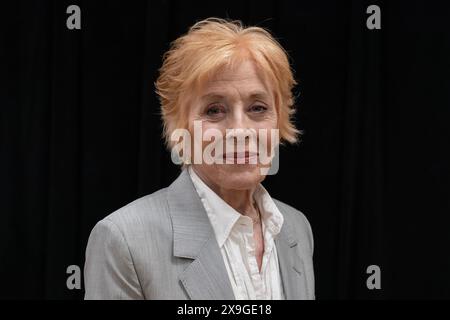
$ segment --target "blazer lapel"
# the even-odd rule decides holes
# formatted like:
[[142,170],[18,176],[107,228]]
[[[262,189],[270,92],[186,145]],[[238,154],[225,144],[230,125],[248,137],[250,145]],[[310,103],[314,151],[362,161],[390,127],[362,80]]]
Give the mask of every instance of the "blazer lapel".
[[180,280],[190,298],[197,300],[205,299],[222,300],[229,300],[234,299],[234,296],[225,265],[211,225],[209,219],[187,171],[183,170],[179,176],[168,188],[168,201],[173,227],[173,248],[174,256],[193,260],[185,270],[180,274]]
[[307,289],[303,262],[301,258],[297,253],[297,241],[293,235],[292,224],[289,220],[289,216],[283,212],[279,208],[285,219],[279,234],[275,239],[275,241],[283,286],[285,295],[285,299],[292,300],[307,299]]

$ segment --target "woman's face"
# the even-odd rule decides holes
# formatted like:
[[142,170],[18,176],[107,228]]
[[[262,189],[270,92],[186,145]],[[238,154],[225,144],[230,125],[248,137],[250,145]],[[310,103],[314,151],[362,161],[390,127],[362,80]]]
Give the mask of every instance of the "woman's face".
[[[262,143],[266,145],[268,149],[265,154],[271,154],[271,147],[277,145],[278,141],[271,141],[271,131],[278,128],[277,115],[272,88],[267,85],[258,74],[255,64],[248,59],[232,69],[225,69],[217,74],[209,81],[192,97],[189,111],[189,131],[192,137],[196,139],[193,143],[201,143],[203,156],[206,147],[218,142],[223,148],[223,154],[214,150],[211,154],[216,157],[224,159],[223,164],[217,163],[207,164],[202,157],[201,164],[193,164],[196,171],[204,180],[215,188],[243,190],[252,188],[265,178],[262,168],[270,168],[270,163],[261,164],[259,155]],[[215,129],[215,133],[220,132],[223,140],[211,139],[206,139],[205,133],[213,131],[208,129]],[[202,137],[196,136],[194,130],[194,120],[201,124]],[[250,138],[249,132],[257,133],[254,140]],[[260,129],[266,129],[266,135],[260,136]],[[231,132],[230,129],[240,129]],[[252,151],[257,151],[254,157]],[[191,151],[193,156],[195,151]],[[248,151],[243,153],[238,151]]]

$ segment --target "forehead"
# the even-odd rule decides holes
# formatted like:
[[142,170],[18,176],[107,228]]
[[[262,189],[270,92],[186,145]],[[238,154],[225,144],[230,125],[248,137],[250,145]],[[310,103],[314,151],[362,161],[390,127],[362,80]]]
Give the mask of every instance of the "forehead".
[[233,67],[225,67],[219,70],[209,79],[205,81],[201,87],[199,92],[201,97],[210,97],[216,95],[225,95],[238,92],[247,96],[267,98],[270,94],[270,89],[266,83],[261,73],[253,62],[246,60]]

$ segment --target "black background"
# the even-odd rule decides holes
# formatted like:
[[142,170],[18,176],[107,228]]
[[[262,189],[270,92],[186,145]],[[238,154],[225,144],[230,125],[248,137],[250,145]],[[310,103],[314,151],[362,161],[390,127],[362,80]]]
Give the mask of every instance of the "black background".
[[[355,299],[450,298],[450,127],[450,11],[443,2],[421,1],[242,1],[216,1],[196,2],[176,0],[126,1],[44,1],[2,2],[0,13],[0,133],[0,298],[82,298],[83,290],[67,290],[67,265],[84,265],[84,252],[90,231],[97,221],[130,201],[169,185],[180,173],[162,144],[158,102],[153,86],[162,56],[170,43],[196,21],[211,16],[238,19],[270,29],[290,54],[298,83],[297,127],[304,130],[301,145],[281,148],[279,173],[263,182],[271,195],[301,210],[309,218],[315,238],[316,295],[318,299]],[[81,30],[68,30],[66,7],[75,3],[81,7]],[[366,7],[375,3],[381,7],[381,30],[368,30]],[[381,267],[381,290],[368,290],[366,268],[373,264]]]

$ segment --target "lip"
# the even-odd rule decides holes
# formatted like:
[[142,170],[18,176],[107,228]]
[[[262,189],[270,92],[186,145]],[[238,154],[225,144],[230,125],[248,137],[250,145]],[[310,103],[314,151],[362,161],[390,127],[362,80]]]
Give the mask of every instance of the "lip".
[[223,159],[237,159],[248,158],[257,157],[259,154],[256,152],[252,152],[246,151],[244,152],[237,152],[227,153],[223,154]]
[[247,152],[232,152],[223,154],[222,157],[224,161],[224,163],[233,164],[239,163],[244,164],[249,164],[253,163],[256,164],[258,160],[259,153],[246,151]]

